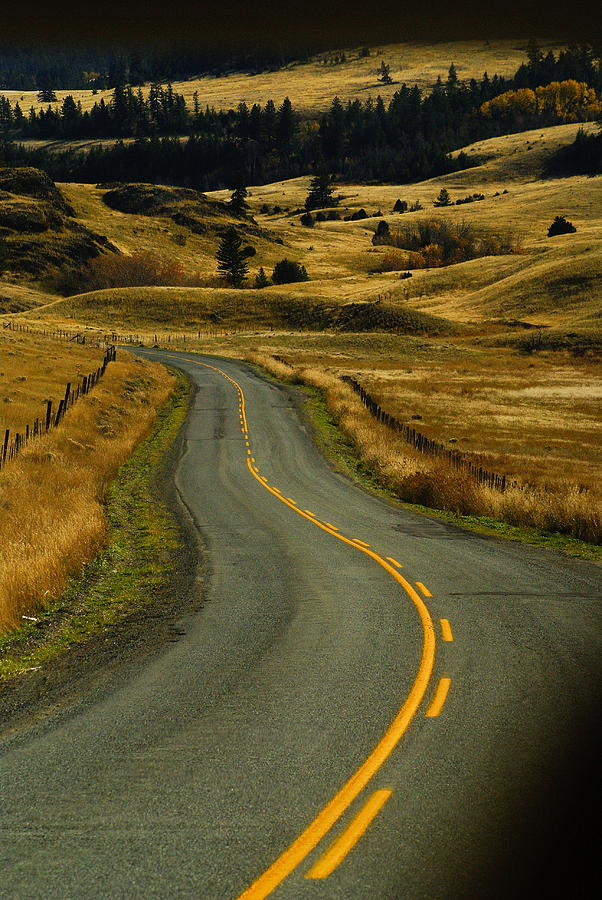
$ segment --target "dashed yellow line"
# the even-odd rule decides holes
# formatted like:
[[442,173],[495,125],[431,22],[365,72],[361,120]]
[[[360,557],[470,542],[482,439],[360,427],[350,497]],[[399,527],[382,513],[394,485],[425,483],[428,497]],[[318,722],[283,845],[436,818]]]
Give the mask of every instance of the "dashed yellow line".
[[439,682],[434,696],[425,714],[428,717],[437,717],[440,713],[447,697],[451,683],[451,679],[447,677],[442,677]]
[[365,547],[369,547],[371,546],[367,543],[358,539],[354,539],[354,543],[357,545],[359,545]]
[[374,792],[346,829],[317,861],[306,874],[304,878],[321,879],[328,877],[353,848],[360,838],[365,832],[373,820],[393,793],[391,789],[382,789]]
[[421,582],[416,581],[416,586],[420,589],[424,596],[428,598],[432,597],[431,593],[425,585]]
[[[300,509],[268,485],[266,479],[260,475],[251,458],[247,457],[247,468],[254,478],[277,499],[318,528],[368,556],[386,571],[403,589],[414,605],[420,619],[423,635],[421,656],[415,679],[403,704],[376,746],[356,771],[302,833],[236,900],[263,900],[284,880],[317,845],[365,787],[391,754],[415,717],[427,692],[434,666],[435,656],[435,633],[433,623],[427,606],[411,584],[390,563],[367,546],[363,546],[316,519],[312,513]],[[246,429],[245,397],[240,385],[218,367],[195,361],[196,365],[214,370],[226,378],[236,389],[240,399]]]
[[403,568],[403,565],[393,558],[391,557],[386,557],[387,561],[398,568]]
[[454,638],[452,633],[451,626],[448,620],[444,618],[440,619],[440,623],[442,635],[443,640],[447,642],[453,642]]
[[332,524],[328,522],[323,523],[330,529],[334,531],[338,531],[339,529],[335,526]]

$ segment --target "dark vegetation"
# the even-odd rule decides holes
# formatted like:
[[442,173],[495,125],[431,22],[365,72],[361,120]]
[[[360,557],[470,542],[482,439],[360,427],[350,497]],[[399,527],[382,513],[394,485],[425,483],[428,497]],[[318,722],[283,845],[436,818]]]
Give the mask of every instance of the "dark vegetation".
[[302,61],[314,53],[316,48],[311,46],[293,46],[289,40],[288,45],[224,48],[217,45],[211,47],[173,46],[141,47],[103,48],[90,46],[78,51],[71,45],[65,47],[37,46],[33,48],[6,43],[0,45],[0,88],[20,90],[103,89],[129,84],[135,86],[154,81],[183,80],[192,76],[206,74],[219,75],[232,71],[246,71],[251,74],[278,69],[292,61]]
[[[525,125],[522,106],[503,104],[500,110],[490,107],[486,116],[481,111],[483,105],[509,91],[546,84],[547,77],[578,80],[599,90],[601,77],[599,53],[588,46],[574,47],[557,55],[543,56],[535,45],[530,46],[528,62],[521,66],[513,79],[487,76],[460,83],[452,65],[447,81],[438,80],[429,94],[403,84],[388,104],[381,99],[343,103],[337,97],[315,127],[308,128],[301,113],[286,99],[278,108],[269,100],[264,106],[240,104],[236,110],[218,111],[202,107],[201,98],[195,98],[192,110],[170,86],[154,83],[147,99],[130,85],[116,84],[111,102],[100,101],[91,111],[83,112],[71,98],[65,98],[60,109],[48,108],[29,114],[0,99],[0,128],[7,141],[0,149],[0,165],[37,165],[58,181],[102,182],[115,180],[169,183],[206,190],[243,184],[269,182],[315,172],[327,172],[352,181],[376,180],[400,183],[424,179],[467,167],[471,162],[463,153],[452,159],[449,152],[479,139],[519,130]],[[61,152],[25,148],[11,141],[27,137],[56,138],[133,137],[134,141],[77,152],[71,149]],[[533,120],[541,125],[573,120],[574,110],[561,110],[555,118],[547,107],[540,115],[535,109]],[[185,141],[174,135],[189,135]]]
[[285,258],[275,264],[272,275],[272,280],[274,284],[282,284],[308,281],[308,275],[305,266]]
[[405,227],[397,227],[393,232],[389,227],[384,228],[385,223],[379,223],[379,227],[371,240],[373,244],[390,246],[408,252],[402,266],[408,269],[439,267],[455,264],[478,257],[514,253],[519,249],[516,241],[510,233],[504,235],[482,230],[477,231],[471,224],[463,222],[458,224],[438,219],[429,219],[415,222]]
[[550,226],[547,233],[548,237],[567,234],[577,232],[575,226],[562,215],[556,216],[553,222]]
[[590,175],[602,174],[602,131],[588,135],[580,128],[573,143],[565,147],[560,148],[548,161],[545,168],[545,174],[549,176],[569,176],[581,174]]

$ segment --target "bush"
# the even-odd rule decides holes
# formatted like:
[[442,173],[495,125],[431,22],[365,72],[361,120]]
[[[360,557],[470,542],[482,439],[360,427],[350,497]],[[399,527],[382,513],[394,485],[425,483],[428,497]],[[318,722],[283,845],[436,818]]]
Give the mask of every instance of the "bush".
[[371,242],[375,245],[390,243],[391,237],[390,227],[386,220],[383,220],[379,222]]
[[308,227],[313,227],[315,223],[314,217],[312,216],[310,212],[305,212],[300,218],[300,222],[303,226]]
[[466,197],[457,199],[455,202],[456,205],[460,205],[473,202],[480,201],[485,199],[485,195],[481,193],[475,193]]
[[415,202],[410,205],[409,210],[410,212],[419,211],[423,209],[423,206],[418,199]]
[[354,220],[359,220],[363,219],[368,218],[368,214],[364,208],[360,208],[362,209],[358,210],[351,214],[350,219],[356,221]]
[[550,226],[547,233],[548,237],[571,233],[576,233],[576,227],[562,215],[560,216],[556,216],[553,222]]
[[284,258],[276,264],[272,273],[272,281],[276,284],[282,284],[306,281],[308,280],[308,275],[304,266],[288,259]]
[[165,259],[149,251],[139,250],[130,255],[120,254],[103,254],[88,261],[86,265],[78,269],[64,269],[60,283],[56,287],[66,295],[116,287],[155,286],[202,286],[204,282],[199,274],[187,274],[182,265],[174,259]]
[[393,213],[405,213],[408,209],[408,205],[407,201],[402,201],[401,199],[397,199],[393,207]]
[[491,232],[477,232],[472,226],[466,223],[457,224],[437,219],[430,219],[420,221],[391,233],[378,235],[378,229],[372,240],[373,244],[383,244],[407,251],[406,262],[397,268],[417,269],[446,266],[482,256],[501,255],[516,252],[519,247],[511,234],[498,234]]
[[315,220],[317,222],[321,222],[326,221],[327,216],[324,212],[320,211],[316,213]]
[[341,213],[335,210],[331,210],[327,213],[327,217],[329,221],[339,221],[341,218]]

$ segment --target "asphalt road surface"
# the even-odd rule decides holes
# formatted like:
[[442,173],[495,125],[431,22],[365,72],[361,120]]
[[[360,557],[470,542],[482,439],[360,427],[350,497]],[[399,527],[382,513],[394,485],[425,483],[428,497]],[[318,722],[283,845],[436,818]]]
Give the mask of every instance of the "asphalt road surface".
[[198,385],[175,474],[178,490],[203,539],[205,605],[180,623],[180,639],[122,667],[67,708],[1,742],[1,898],[156,898],[324,900],[585,896],[585,880],[597,861],[597,838],[587,821],[596,804],[601,645],[599,567],[529,547],[469,533],[389,504],[331,470],[318,451],[289,391],[233,361],[147,351],[145,355],[182,367]]

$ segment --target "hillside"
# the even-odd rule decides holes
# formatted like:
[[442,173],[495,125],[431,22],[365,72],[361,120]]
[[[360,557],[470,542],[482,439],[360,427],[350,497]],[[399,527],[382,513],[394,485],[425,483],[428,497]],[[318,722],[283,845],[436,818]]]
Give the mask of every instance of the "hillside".
[[[370,56],[362,57],[357,47],[345,51],[345,62],[332,63],[341,52],[320,54],[310,61],[298,64],[292,63],[280,70],[252,75],[238,72],[217,77],[206,76],[173,83],[174,90],[184,95],[188,104],[192,106],[195,91],[201,105],[224,109],[235,108],[240,102],[265,104],[270,99],[279,104],[288,96],[305,112],[315,112],[327,109],[335,95],[344,100],[376,98],[379,94],[388,100],[404,81],[428,90],[440,75],[445,80],[450,64],[454,63],[460,79],[480,78],[485,73],[511,76],[524,59],[527,40],[511,40],[471,41],[428,44],[421,42],[398,43],[370,48]],[[58,106],[69,93],[87,110],[103,97],[107,103],[112,91],[63,90],[56,92]],[[13,103],[18,101],[25,112],[49,105],[38,102],[36,91],[2,90],[3,94]],[[382,60],[391,66],[392,85],[379,84],[376,71]],[[557,50],[564,45],[555,41],[542,44],[544,50]],[[143,86],[143,94],[148,94],[148,86]]]

